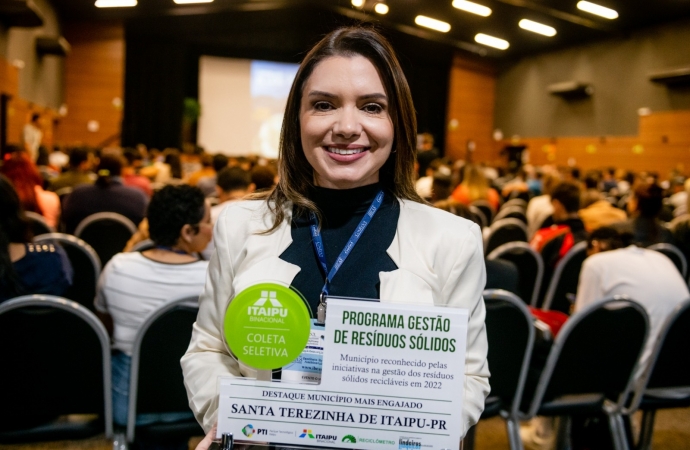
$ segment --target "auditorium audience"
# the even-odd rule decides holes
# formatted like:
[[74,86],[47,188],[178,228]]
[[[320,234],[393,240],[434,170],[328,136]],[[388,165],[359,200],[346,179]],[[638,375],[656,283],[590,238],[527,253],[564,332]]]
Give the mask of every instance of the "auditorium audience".
[[63,220],[67,233],[73,233],[81,221],[90,215],[100,212],[113,212],[121,214],[131,220],[135,225],[139,224],[145,215],[148,200],[146,196],[140,189],[124,186],[121,176],[122,166],[122,157],[109,154],[101,157],[97,170],[98,177],[94,185],[86,185],[78,186],[65,200],[63,212]]
[[72,268],[63,250],[51,244],[33,244],[30,225],[25,215],[18,195],[9,179],[0,174],[0,302],[22,295],[35,294],[62,295],[66,289],[70,286],[72,278]]
[[623,221],[627,219],[626,213],[620,209],[615,207],[608,201],[602,198],[602,193],[595,189],[589,189],[583,194],[582,207],[578,213],[583,222],[587,231],[590,232],[603,226],[607,226],[617,222]]
[[451,195],[453,199],[462,204],[468,205],[477,200],[486,200],[496,212],[498,210],[500,199],[497,191],[489,186],[489,182],[484,173],[477,165],[471,164],[466,164],[463,170],[463,177],[462,181],[453,191]]
[[[277,182],[277,170],[271,165],[256,165],[248,170],[250,174],[251,182],[254,186],[255,191],[259,192],[273,189]],[[247,164],[239,164],[239,167],[246,171]]]
[[[121,253],[114,256],[106,266],[99,280],[95,306],[108,329],[112,332],[114,349],[112,365],[114,419],[116,424],[124,427],[127,418],[129,378],[133,341],[141,326],[149,314],[169,301],[186,296],[199,296],[204,285],[207,262],[199,259],[196,255],[205,249],[212,235],[209,205],[200,189],[186,185],[166,186],[152,197],[147,214],[150,237],[157,247],[143,252]],[[142,414],[137,416],[137,424],[142,424],[191,418],[191,411],[161,414]],[[174,448],[186,448],[186,442]]]
[[84,184],[93,184],[97,176],[91,171],[94,161],[93,153],[86,147],[76,147],[70,150],[69,159],[69,170],[63,173],[51,181],[49,189],[54,192],[67,187],[72,188]]
[[642,247],[647,247],[653,244],[660,243],[673,243],[672,233],[659,222],[658,217],[663,205],[663,190],[657,183],[640,182],[633,189],[633,191],[628,200],[627,209],[630,216],[628,220],[611,225],[621,233],[628,233],[633,235],[633,243]]
[[228,166],[229,161],[227,156],[222,154],[217,154],[212,157],[212,165],[214,173],[213,176],[207,176],[203,177],[198,180],[197,185],[204,193],[207,197],[215,195],[216,191],[216,183],[217,177],[219,172]]
[[550,194],[553,189],[560,181],[560,174],[556,171],[550,169],[543,174],[542,191],[542,195],[532,198],[527,205],[526,213],[528,229],[528,237],[531,238],[540,229],[552,225],[554,220],[551,217],[553,210]]
[[34,212],[42,215],[49,226],[56,227],[58,223],[60,215],[60,200],[56,194],[43,189],[43,180],[36,166],[30,158],[29,154],[21,150],[17,151],[16,146],[13,152],[6,154],[3,164],[0,168],[0,173],[6,176],[12,183],[19,196],[24,210]]
[[206,153],[202,154],[200,159],[202,167],[198,170],[192,173],[187,180],[188,185],[196,186],[199,181],[203,178],[210,177],[212,178],[216,176],[216,173],[213,166],[213,156],[209,154]]
[[124,148],[123,155],[122,179],[124,185],[139,189],[146,194],[146,196],[150,198],[153,193],[153,191],[150,180],[144,176],[140,175],[138,172],[143,163],[143,156],[139,150],[132,148]]
[[249,173],[239,167],[227,167],[218,172],[215,188],[219,202],[211,208],[211,215],[212,223],[216,222],[222,211],[229,203],[240,200],[247,195],[255,191],[255,186],[252,182]]

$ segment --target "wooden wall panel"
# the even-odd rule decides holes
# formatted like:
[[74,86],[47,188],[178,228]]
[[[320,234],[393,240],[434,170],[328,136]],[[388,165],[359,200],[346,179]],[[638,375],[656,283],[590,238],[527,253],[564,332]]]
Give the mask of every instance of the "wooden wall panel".
[[0,58],[0,92],[10,96],[16,96],[18,92],[18,84],[19,82],[18,69],[10,64],[8,61],[1,57]]
[[635,171],[655,171],[664,179],[674,170],[690,175],[690,111],[672,111],[654,113],[640,118],[639,136],[591,137],[522,138],[521,142],[528,145],[531,163],[537,165],[547,164],[566,165],[571,162],[583,170],[611,167]]
[[[73,49],[65,62],[65,103],[67,107],[67,115],[59,119],[56,129],[56,141],[65,145],[82,144],[95,146],[115,137],[109,144],[118,144],[121,130],[124,83],[124,31],[121,23],[67,23],[64,27],[64,34]],[[99,122],[99,131],[88,131],[87,124],[91,120]],[[120,104],[114,104],[114,99],[120,99]]]
[[473,157],[473,161],[493,162],[498,155],[492,138],[494,114],[496,75],[492,66],[482,61],[475,60],[456,54],[454,57],[450,75],[445,155],[452,159],[468,159],[466,148],[469,140],[475,141],[476,147]]

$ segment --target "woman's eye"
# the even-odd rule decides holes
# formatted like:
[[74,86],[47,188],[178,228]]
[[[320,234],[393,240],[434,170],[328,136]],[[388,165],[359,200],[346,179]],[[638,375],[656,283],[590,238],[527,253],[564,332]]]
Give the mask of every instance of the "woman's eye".
[[382,105],[374,103],[372,103],[365,105],[362,109],[366,112],[372,114],[377,114],[381,113],[384,109]]
[[323,101],[319,101],[314,104],[314,109],[317,111],[328,111],[332,109],[332,105],[330,103]]

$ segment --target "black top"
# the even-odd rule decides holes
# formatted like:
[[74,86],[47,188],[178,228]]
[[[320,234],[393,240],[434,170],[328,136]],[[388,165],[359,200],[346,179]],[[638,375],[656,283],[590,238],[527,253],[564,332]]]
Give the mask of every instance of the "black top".
[[[13,263],[13,267],[21,283],[22,295],[35,294],[41,294],[61,296],[72,283],[72,267],[63,249],[57,245],[41,243],[43,244],[25,244],[26,248],[25,256]],[[16,294],[8,292],[0,279],[0,302],[13,298]]]
[[[338,271],[329,288],[329,295],[366,298],[379,298],[380,289],[379,272],[396,270],[398,268],[386,252],[395,235],[400,211],[398,202],[390,193],[386,192],[381,206],[350,254]],[[329,271],[381,188],[380,183],[351,189],[340,190],[317,187],[310,194],[310,199],[315,202],[322,215],[321,234],[324,244]],[[310,228],[311,222],[307,213],[299,215],[295,209],[291,228],[292,244],[279,256],[283,260],[299,266],[301,270],[293,281],[292,286],[306,298],[315,314],[325,277],[313,247]]]

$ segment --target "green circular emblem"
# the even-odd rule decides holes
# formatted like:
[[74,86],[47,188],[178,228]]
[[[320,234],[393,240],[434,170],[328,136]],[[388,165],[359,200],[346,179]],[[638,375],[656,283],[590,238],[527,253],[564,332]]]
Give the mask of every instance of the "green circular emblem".
[[309,312],[304,301],[296,292],[285,286],[273,283],[262,283],[250,287],[237,294],[228,307],[224,321],[224,332],[227,344],[239,361],[253,368],[263,370],[280,368],[288,364],[298,357],[306,346],[310,333],[311,322]]

